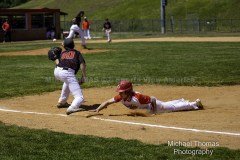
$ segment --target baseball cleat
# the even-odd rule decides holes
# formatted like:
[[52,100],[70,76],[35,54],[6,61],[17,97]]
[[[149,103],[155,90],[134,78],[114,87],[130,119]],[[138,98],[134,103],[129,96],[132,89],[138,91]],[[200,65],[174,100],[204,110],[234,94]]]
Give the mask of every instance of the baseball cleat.
[[76,112],[85,111],[85,109],[81,108],[78,109],[70,111],[67,111],[66,114],[69,115]]
[[65,103],[59,103],[57,104],[57,108],[67,108],[71,105],[67,103],[67,102]]
[[204,106],[202,104],[200,99],[197,99],[196,102],[197,107],[201,110],[205,109],[204,108]]

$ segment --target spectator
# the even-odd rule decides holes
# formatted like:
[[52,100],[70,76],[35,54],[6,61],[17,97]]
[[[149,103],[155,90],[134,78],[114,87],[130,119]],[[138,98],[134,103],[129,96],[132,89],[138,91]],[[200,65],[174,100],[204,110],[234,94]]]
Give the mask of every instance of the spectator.
[[49,25],[47,28],[47,30],[46,35],[47,39],[54,39],[55,37],[55,27],[53,25]]
[[7,20],[3,23],[2,28],[4,32],[4,39],[3,43],[6,42],[11,42],[11,25],[10,25],[8,20],[6,19]]

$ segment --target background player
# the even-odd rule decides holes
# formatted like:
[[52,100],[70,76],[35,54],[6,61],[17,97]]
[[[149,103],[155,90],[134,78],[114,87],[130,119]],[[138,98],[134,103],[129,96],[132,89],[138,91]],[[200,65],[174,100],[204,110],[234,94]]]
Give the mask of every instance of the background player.
[[[57,106],[59,108],[63,108],[68,107],[66,114],[68,115],[75,112],[83,110],[84,109],[80,108],[81,104],[83,103],[84,99],[79,83],[76,77],[76,75],[79,69],[81,69],[82,75],[82,77],[80,83],[84,83],[86,78],[86,66],[85,61],[83,57],[80,52],[74,49],[74,44],[73,39],[69,38],[68,38],[64,40],[63,45],[65,49],[59,56],[59,57],[53,59],[52,57],[51,61],[55,59],[56,67],[54,71],[54,74],[57,79],[63,82],[62,90],[61,95],[58,102],[59,102]],[[69,107],[67,101],[70,93],[74,96],[74,99]],[[51,53],[51,49],[49,52]]]
[[87,19],[87,17],[84,17],[84,21],[82,23],[82,28],[84,32],[84,38],[87,39],[91,39],[90,32],[90,23]]
[[71,25],[69,34],[67,38],[74,38],[74,34],[77,33],[78,33],[82,43],[83,48],[87,49],[86,44],[84,36],[84,33],[82,29],[81,28],[81,18],[84,14],[83,10],[82,12],[81,10],[77,17],[73,18],[72,23],[72,27]]
[[130,109],[147,109],[149,112],[154,114],[164,112],[180,111],[193,110],[198,110],[203,109],[203,105],[202,105],[200,100],[198,99],[194,102],[190,102],[183,99],[176,100],[165,102],[158,100],[154,97],[150,97],[142,94],[138,92],[133,91],[132,83],[128,81],[124,80],[119,83],[119,84],[116,91],[120,93],[119,94],[113,98],[110,99],[102,103],[97,109],[92,111],[98,112],[107,107],[108,105],[119,102],[122,102],[123,105]]
[[112,28],[110,21],[109,23],[109,19],[107,18],[104,23],[103,26],[103,32],[104,30],[107,37],[107,42],[109,42],[110,44],[111,40],[110,34],[111,32],[111,26]]

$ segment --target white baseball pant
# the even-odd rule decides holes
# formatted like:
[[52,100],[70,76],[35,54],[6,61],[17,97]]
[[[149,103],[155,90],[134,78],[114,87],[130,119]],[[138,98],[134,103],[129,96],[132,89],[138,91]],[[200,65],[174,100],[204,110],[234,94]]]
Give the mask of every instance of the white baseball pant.
[[62,90],[61,95],[58,102],[61,103],[66,103],[70,93],[73,95],[74,99],[69,107],[68,106],[67,112],[76,111],[78,110],[82,103],[83,103],[84,99],[81,89],[81,88],[75,75],[75,71],[72,69],[68,68],[68,70],[64,70],[64,69],[60,67],[56,67],[54,71],[54,74],[57,79],[63,82]]
[[74,24],[70,27],[70,32],[67,38],[74,38],[75,31],[76,32],[79,34],[80,38],[81,42],[82,40],[82,45],[86,45],[85,38],[84,37],[84,33],[82,29],[81,28],[80,29],[78,25]]
[[85,39],[91,39],[90,32],[90,30],[88,29],[86,30],[84,30]]
[[182,99],[175,100],[166,102],[163,102],[159,100],[156,101],[157,105],[157,112],[169,112],[176,111],[191,110],[195,110],[199,109],[196,104],[196,102],[191,102],[187,101],[182,98]]
[[107,29],[106,28],[105,33],[107,37],[107,41],[110,42],[111,41],[110,32],[111,34],[111,29]]

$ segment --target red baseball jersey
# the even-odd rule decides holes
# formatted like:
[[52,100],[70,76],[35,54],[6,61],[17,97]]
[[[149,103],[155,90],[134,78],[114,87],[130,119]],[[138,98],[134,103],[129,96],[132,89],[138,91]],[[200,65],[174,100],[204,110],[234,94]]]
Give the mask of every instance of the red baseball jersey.
[[120,95],[116,95],[114,98],[115,103],[116,102],[120,102],[121,101],[123,105],[124,105],[128,108],[133,109],[151,109],[151,98],[148,96],[141,94],[137,92],[134,92],[132,96],[129,100],[123,100]]
[[8,31],[10,30],[10,26],[9,23],[5,22],[5,24],[4,22],[2,26],[3,30]]

